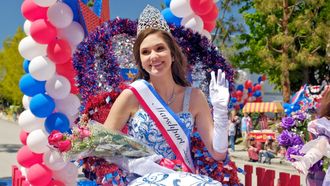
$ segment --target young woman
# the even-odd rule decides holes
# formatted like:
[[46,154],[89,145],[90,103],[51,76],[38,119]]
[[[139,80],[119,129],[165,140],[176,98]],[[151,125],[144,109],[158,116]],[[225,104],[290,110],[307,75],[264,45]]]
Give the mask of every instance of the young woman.
[[[224,160],[227,154],[228,140],[228,125],[227,106],[229,97],[228,84],[224,74],[219,69],[216,80],[214,71],[211,74],[210,91],[210,98],[213,108],[213,120],[207,100],[202,91],[196,88],[192,88],[186,78],[186,68],[187,64],[186,59],[165,24],[157,28],[153,25],[148,28],[144,28],[138,31],[138,36],[135,42],[133,50],[134,56],[137,63],[138,69],[137,81],[131,84],[131,88],[124,90],[116,100],[112,107],[104,126],[109,129],[119,131],[127,124],[128,126],[128,134],[150,147],[159,155],[172,160],[179,159],[188,168],[189,172],[194,173],[194,166],[191,161],[190,146],[189,141],[193,128],[196,127],[208,151],[215,160]],[[141,23],[139,19],[139,25],[145,26],[145,23]]]

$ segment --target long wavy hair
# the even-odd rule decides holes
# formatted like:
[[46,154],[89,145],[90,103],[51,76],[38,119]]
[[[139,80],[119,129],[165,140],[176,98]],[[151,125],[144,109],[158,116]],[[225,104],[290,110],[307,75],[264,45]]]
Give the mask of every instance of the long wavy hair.
[[133,51],[134,56],[138,67],[138,73],[135,79],[143,79],[149,81],[150,77],[149,73],[145,70],[143,69],[141,60],[140,55],[140,48],[141,44],[146,37],[152,34],[153,34],[159,33],[160,36],[165,42],[168,46],[170,50],[172,57],[173,55],[174,60],[171,66],[172,74],[172,76],[176,84],[183,86],[183,87],[190,86],[190,82],[188,81],[186,77],[187,73],[187,60],[185,56],[175,40],[169,33],[161,30],[153,29],[147,29],[140,32],[134,44]]
[[319,110],[319,115],[320,119],[322,117],[328,117],[329,120],[330,114],[330,90],[329,88],[323,97],[322,97]]

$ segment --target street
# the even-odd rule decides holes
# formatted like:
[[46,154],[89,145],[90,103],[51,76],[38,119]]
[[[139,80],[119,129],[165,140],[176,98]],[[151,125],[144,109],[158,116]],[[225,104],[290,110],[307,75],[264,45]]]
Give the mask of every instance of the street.
[[0,168],[0,178],[4,178],[11,177],[11,165],[16,164],[17,166],[16,155],[17,151],[19,150],[22,145],[19,139],[20,130],[19,125],[10,121],[4,120],[0,118],[0,161],[1,159]]

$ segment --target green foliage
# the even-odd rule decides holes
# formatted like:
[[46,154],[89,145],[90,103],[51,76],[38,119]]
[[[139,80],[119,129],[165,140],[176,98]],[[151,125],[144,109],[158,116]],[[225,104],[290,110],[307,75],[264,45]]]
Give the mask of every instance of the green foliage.
[[16,33],[12,38],[7,38],[3,43],[3,47],[0,53],[0,99],[4,100],[10,104],[18,105],[22,105],[21,101],[23,95],[18,87],[19,81],[24,72],[22,65],[23,58],[21,56],[18,51],[18,45],[21,40],[25,35],[21,28],[18,29]]
[[219,1],[218,5],[219,13],[219,17],[217,21],[216,22],[216,27],[214,31],[213,38],[213,42],[219,47],[222,52],[224,56],[230,56],[234,54],[234,50],[233,45],[235,39],[236,39],[235,35],[245,32],[244,23],[239,20],[240,19],[235,16],[234,15],[234,11],[239,7],[243,6],[245,4],[241,2],[243,1],[237,0],[222,0],[224,1]]
[[[250,33],[239,34],[239,38],[235,44],[236,53],[229,57],[234,66],[241,68],[248,68],[251,72],[267,74],[269,80],[274,83],[276,88],[282,89],[286,86],[299,86],[307,82],[301,81],[307,73],[295,73],[292,76],[292,72],[300,72],[304,69],[313,69],[330,62],[326,55],[327,51],[326,47],[330,39],[330,35],[328,31],[330,28],[330,0],[274,0],[270,1],[258,0],[244,0],[245,6],[242,6],[240,12],[242,12],[246,25],[250,28]],[[289,79],[285,80],[285,74],[290,74]],[[283,6],[284,2],[288,3],[287,7]],[[254,11],[247,12],[251,7]],[[298,85],[291,83],[290,82],[298,83]]]

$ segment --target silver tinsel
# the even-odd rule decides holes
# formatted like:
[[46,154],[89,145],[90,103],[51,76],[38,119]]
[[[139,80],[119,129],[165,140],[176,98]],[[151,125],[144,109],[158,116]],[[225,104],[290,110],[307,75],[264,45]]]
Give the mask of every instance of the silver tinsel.
[[112,38],[112,45],[114,53],[114,55],[117,59],[120,68],[136,68],[133,52],[133,46],[135,41],[135,37],[132,37],[126,34],[120,34],[113,37]]

